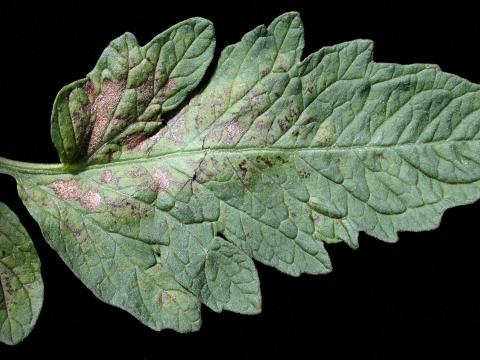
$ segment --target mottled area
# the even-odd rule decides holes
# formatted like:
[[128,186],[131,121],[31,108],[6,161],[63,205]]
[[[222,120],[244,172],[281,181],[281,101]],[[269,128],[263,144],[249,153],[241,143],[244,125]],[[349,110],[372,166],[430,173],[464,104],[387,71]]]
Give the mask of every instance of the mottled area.
[[157,93],[155,96],[155,101],[159,103],[164,103],[168,98],[168,94],[174,90],[175,86],[175,80],[173,79],[169,79]]
[[102,198],[100,194],[96,191],[92,190],[88,190],[81,195],[79,199],[81,205],[88,210],[92,212],[98,212],[101,210],[102,206]]
[[145,140],[149,137],[148,134],[142,133],[137,133],[139,134],[134,134],[128,137],[125,141],[128,150],[134,149],[140,146],[144,140]]
[[103,170],[101,177],[101,181],[104,183],[109,183],[113,181],[114,177],[113,172],[110,170],[105,170],[104,172]]
[[54,190],[57,195],[63,199],[68,200],[78,200],[81,196],[81,192],[78,186],[77,180],[72,179],[70,180],[58,180],[50,184],[49,187]]
[[177,145],[181,145],[185,144],[185,140],[184,139],[186,134],[185,123],[185,119],[183,116],[179,116],[175,118],[175,120],[170,123],[167,129],[168,129],[168,133],[167,133],[170,139]]
[[93,125],[87,150],[88,154],[90,154],[97,149],[103,138],[103,136],[108,125],[114,115],[114,112],[122,96],[122,92],[125,86],[125,83],[119,82],[113,82],[109,80],[105,80],[102,85],[101,91],[96,97],[91,107],[91,112],[94,116],[95,119]]
[[230,122],[226,127],[228,137],[227,142],[231,144],[237,144],[240,139],[245,132],[246,130],[242,124],[241,122],[237,121],[233,120],[235,121]]
[[71,200],[78,201],[80,205],[89,211],[93,212],[97,212],[101,211],[103,202],[100,194],[96,190],[90,189],[82,191],[79,186],[77,180],[73,179],[69,180],[58,180],[48,185],[59,197],[65,200]]
[[170,179],[168,174],[166,170],[160,169],[158,169],[154,171],[153,176],[154,182],[155,180],[154,187],[154,191],[158,192],[161,191],[168,189],[168,188],[170,184]]
[[[86,77],[63,88],[56,97],[52,117],[52,139],[63,163],[70,164],[84,163],[91,164],[107,163],[120,158],[124,152],[135,150],[142,151],[144,141],[158,131],[166,116],[164,114],[176,109],[200,82],[213,57],[215,44],[213,25],[205,19],[196,18],[170,28],[141,47],[134,35],[128,32],[113,40],[102,53],[93,70],[88,73]],[[174,130],[171,134],[173,140],[179,141],[183,139],[184,132]]]

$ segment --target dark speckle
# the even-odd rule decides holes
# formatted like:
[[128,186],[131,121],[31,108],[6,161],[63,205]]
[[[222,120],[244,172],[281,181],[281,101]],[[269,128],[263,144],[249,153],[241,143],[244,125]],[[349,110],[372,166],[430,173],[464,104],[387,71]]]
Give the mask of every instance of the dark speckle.
[[312,92],[313,94],[313,85],[309,85],[304,88],[305,93],[311,94]]
[[290,126],[290,122],[291,122],[289,118],[283,118],[278,121],[278,124],[283,132],[287,131]]
[[268,167],[272,167],[273,165],[273,161],[263,156],[260,156],[260,155],[256,157],[256,162],[258,163],[262,163],[268,166]]
[[307,170],[303,169],[302,169],[297,172],[297,173],[300,178],[304,180],[309,178],[310,176],[310,174]]
[[239,171],[239,175],[242,180],[245,180],[247,175],[248,169],[246,162],[246,160],[242,160],[238,166]]
[[282,163],[283,164],[289,163],[288,162],[288,160],[279,155],[277,155],[276,159]]

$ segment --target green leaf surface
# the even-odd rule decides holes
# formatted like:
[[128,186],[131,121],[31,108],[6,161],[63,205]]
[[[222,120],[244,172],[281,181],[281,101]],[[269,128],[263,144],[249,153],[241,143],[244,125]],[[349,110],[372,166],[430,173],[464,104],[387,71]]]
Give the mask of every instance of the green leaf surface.
[[[327,47],[301,60],[304,43],[302,23],[297,13],[287,13],[274,20],[268,27],[260,26],[247,33],[240,42],[224,48],[210,82],[164,124],[161,120],[162,110],[171,110],[185,98],[187,92],[170,94],[154,117],[155,131],[140,127],[133,140],[124,142],[127,127],[111,138],[107,130],[100,145],[78,157],[68,155],[52,136],[67,167],[30,167],[3,160],[3,171],[16,176],[22,200],[41,228],[47,241],[98,298],[124,309],[154,329],[171,328],[181,332],[196,330],[200,325],[200,302],[215,311],[228,310],[249,315],[261,311],[260,283],[252,259],[291,275],[327,273],[333,269],[324,244],[343,242],[356,249],[360,230],[387,243],[397,241],[399,231],[420,231],[436,228],[445,209],[472,202],[480,198],[480,87],[461,78],[441,71],[437,66],[425,64],[404,65],[373,62],[371,40],[357,40]],[[93,101],[81,96],[65,97],[62,93],[84,86],[82,81],[62,90],[55,104],[52,127],[67,119],[55,114],[60,104],[68,102],[69,108],[82,108]],[[111,70],[119,68],[110,45],[87,80],[98,87],[107,62]],[[77,144],[92,143],[91,121],[78,122]],[[138,111],[126,116],[131,124],[141,123],[147,111]],[[188,31],[177,39],[182,44],[194,38]],[[200,80],[199,74],[184,87],[190,91]],[[207,35],[201,50],[213,44],[213,35]],[[111,110],[95,105],[96,115]],[[204,50],[201,56],[211,59],[210,50]],[[136,76],[147,76],[150,70],[141,70]],[[118,84],[119,79],[112,75],[107,81]],[[214,33],[204,20],[195,19],[201,24]],[[195,63],[201,74],[206,69]],[[129,35],[120,42],[128,44]]]
[[40,271],[40,261],[31,239],[15,214],[4,204],[0,202],[0,341],[10,345],[18,344],[30,333],[36,322],[43,303],[43,283]]

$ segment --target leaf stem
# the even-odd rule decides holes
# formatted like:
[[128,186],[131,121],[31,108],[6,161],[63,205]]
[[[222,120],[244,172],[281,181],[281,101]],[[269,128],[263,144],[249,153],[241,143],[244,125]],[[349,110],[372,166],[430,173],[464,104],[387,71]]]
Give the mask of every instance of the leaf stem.
[[7,174],[15,177],[17,175],[21,173],[24,174],[43,174],[47,175],[52,174],[58,174],[68,172],[68,169],[62,164],[51,164],[33,163],[11,160],[6,158],[0,157],[0,173]]

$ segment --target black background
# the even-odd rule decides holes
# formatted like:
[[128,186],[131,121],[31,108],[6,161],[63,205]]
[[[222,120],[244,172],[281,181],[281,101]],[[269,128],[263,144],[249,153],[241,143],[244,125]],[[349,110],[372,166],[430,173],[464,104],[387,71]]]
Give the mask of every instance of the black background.
[[[448,210],[438,230],[425,233],[401,233],[399,243],[385,244],[361,233],[359,250],[353,251],[343,244],[328,246],[335,269],[329,276],[302,276],[295,279],[258,263],[263,297],[263,313],[256,316],[245,316],[228,313],[217,314],[203,307],[203,327],[199,332],[183,335],[171,331],[155,332],[142,325],[127,313],[98,301],[74,276],[42,238],[38,227],[18,199],[13,179],[0,175],[0,199],[16,212],[32,237],[41,258],[45,289],[44,306],[35,329],[23,343],[13,348],[0,344],[0,359],[47,355],[96,357],[105,354],[143,359],[166,358],[242,357],[291,355],[293,359],[308,355],[315,358],[345,358],[386,359],[448,356],[453,359],[478,359],[480,334],[479,253],[478,218],[480,203]],[[109,41],[127,31],[133,32],[142,44],[171,25],[191,16],[204,16],[215,23],[217,35],[217,55],[224,46],[238,41],[243,34],[258,24],[268,23],[283,12],[294,10],[301,11],[306,33],[306,55],[324,46],[357,38],[369,38],[375,40],[375,61],[404,63],[425,62],[439,64],[443,69],[480,83],[480,22],[476,17],[478,11],[455,2],[448,8],[431,7],[420,11],[419,4],[389,4],[379,7],[319,4],[318,7],[277,2],[275,6],[265,5],[258,0],[223,2],[221,6],[200,2],[190,5],[182,1],[174,1],[168,6],[158,0],[155,4],[132,1],[101,6],[99,1],[92,3],[65,1],[56,6],[3,3],[0,7],[0,154],[5,157],[34,162],[57,162],[56,152],[50,140],[49,123],[51,105],[58,90],[64,85],[82,77],[90,70]]]

